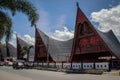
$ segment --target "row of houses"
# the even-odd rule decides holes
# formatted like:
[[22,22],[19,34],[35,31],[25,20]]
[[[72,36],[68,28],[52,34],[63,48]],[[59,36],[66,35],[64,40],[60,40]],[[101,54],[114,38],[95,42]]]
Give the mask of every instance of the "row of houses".
[[[29,59],[32,61],[42,63],[94,63],[98,62],[100,63],[107,62],[113,67],[115,67],[120,64],[120,53],[119,48],[120,50],[120,44],[113,32],[111,30],[107,32],[102,32],[95,28],[87,18],[83,12],[81,10],[77,2],[77,12],[75,26],[74,36],[72,39],[65,41],[59,41],[52,38],[47,35],[35,26],[35,45],[33,49],[31,49]],[[11,55],[16,56],[17,59],[22,59],[25,57],[22,52],[21,48],[27,45],[28,46],[30,45],[19,37],[17,37],[17,48],[13,48],[13,49],[9,47]]]

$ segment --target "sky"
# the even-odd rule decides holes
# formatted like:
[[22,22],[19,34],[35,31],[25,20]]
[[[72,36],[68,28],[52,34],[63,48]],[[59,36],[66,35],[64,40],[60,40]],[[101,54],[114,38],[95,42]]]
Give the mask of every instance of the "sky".
[[[76,15],[77,11],[76,2],[80,3],[79,4],[79,6],[84,13],[94,26],[100,30],[105,32],[111,29],[112,29],[116,36],[119,37],[120,35],[120,0],[28,0],[36,7],[40,17],[39,21],[37,23],[37,27],[51,37],[58,40],[67,40],[73,38],[74,34],[75,24]],[[24,39],[28,42],[32,44],[34,44],[35,31],[34,27],[31,27],[29,22],[27,16],[21,13],[17,13],[13,18],[12,16],[13,22],[13,34],[12,38],[10,42],[15,45],[16,39],[15,33],[16,34],[18,34],[18,36],[23,38]]]

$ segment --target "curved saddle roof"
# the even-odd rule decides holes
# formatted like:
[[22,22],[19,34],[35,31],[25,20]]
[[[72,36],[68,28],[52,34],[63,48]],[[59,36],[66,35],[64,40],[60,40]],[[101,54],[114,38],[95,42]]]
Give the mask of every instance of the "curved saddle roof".
[[120,58],[120,50],[119,52],[120,48],[120,43],[114,34],[112,30],[110,30],[107,32],[102,32],[96,29],[96,30],[101,37],[107,45],[112,52],[118,57]]
[[46,48],[53,59],[53,60],[58,61],[68,61],[69,59],[69,57],[71,54],[72,47],[73,39],[72,39],[65,41],[59,41],[52,38],[48,36],[47,35],[37,28],[37,30],[38,30],[43,42],[44,42],[44,43],[46,47]]
[[[26,41],[19,37],[17,37],[20,44],[22,48],[25,46],[31,46],[31,44],[28,44]],[[29,61],[34,61],[34,55],[35,47],[34,47],[32,48],[31,48],[29,56]],[[24,56],[25,57],[28,55]],[[34,45],[33,44],[33,46],[34,46]]]

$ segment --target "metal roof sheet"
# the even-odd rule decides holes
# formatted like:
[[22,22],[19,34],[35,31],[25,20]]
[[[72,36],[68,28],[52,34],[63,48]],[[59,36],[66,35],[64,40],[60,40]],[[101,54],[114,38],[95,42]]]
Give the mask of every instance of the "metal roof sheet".
[[36,30],[38,30],[43,41],[45,45],[48,50],[48,51],[53,59],[53,60],[58,61],[68,61],[69,58],[71,54],[72,47],[73,39],[72,39],[65,41],[59,41],[52,38],[48,36],[40,30],[38,29]]
[[[26,41],[19,37],[18,38],[19,42],[22,48],[25,46],[31,46],[32,44],[28,44]],[[29,60],[30,61],[34,61],[34,59],[35,47],[34,47],[30,49]],[[26,57],[28,55],[23,56]],[[34,46],[35,45],[33,45],[33,46]]]
[[110,30],[107,32],[102,32],[96,29],[96,30],[101,37],[107,45],[112,52],[117,56],[120,58],[120,50],[119,52],[120,48],[120,44],[118,40],[114,34],[112,30]]

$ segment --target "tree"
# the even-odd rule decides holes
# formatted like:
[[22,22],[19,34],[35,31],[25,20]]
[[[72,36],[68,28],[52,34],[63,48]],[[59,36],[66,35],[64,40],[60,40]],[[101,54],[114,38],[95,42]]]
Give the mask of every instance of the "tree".
[[0,0],[0,42],[4,35],[6,37],[6,41],[9,41],[10,37],[11,39],[12,29],[12,20],[8,14],[8,9],[12,14],[13,17],[16,13],[17,12],[21,12],[26,15],[28,16],[28,20],[31,22],[31,26],[35,26],[37,21],[38,21],[39,17],[39,16],[36,9],[33,5],[34,4],[32,4],[27,0]]
[[29,46],[24,46],[22,49],[23,53],[26,54],[27,54],[27,61],[29,61],[29,55],[30,51],[33,47],[33,45]]
[[5,34],[6,36],[6,41],[8,41],[11,35],[12,31],[12,20],[11,19],[7,14],[0,11],[0,42],[2,38]]

